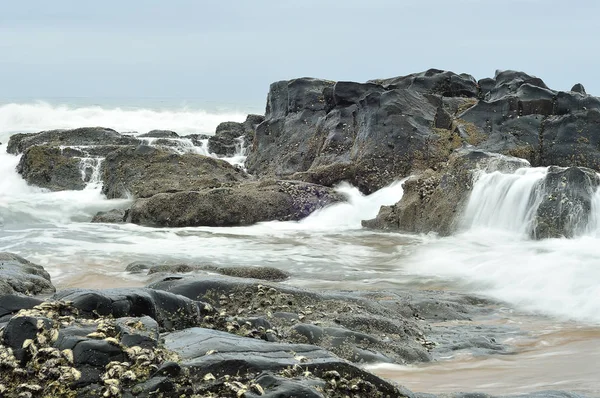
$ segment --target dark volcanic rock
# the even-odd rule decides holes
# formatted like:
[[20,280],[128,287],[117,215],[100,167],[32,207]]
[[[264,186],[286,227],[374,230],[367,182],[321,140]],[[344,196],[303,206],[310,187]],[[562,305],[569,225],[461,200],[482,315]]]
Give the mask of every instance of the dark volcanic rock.
[[446,166],[437,171],[429,170],[407,180],[403,183],[404,193],[399,202],[391,206],[382,206],[376,219],[363,221],[362,225],[369,228],[399,230],[420,233],[436,232],[442,235],[448,235],[457,230],[459,226],[460,217],[469,197],[473,184],[474,172],[484,170],[489,172],[496,171],[511,172],[522,167],[529,167],[528,163],[521,159],[508,157],[502,155],[470,150],[461,150],[454,154]]
[[478,96],[477,82],[473,77],[467,74],[462,74],[458,75],[452,72],[435,69],[429,69],[428,71],[412,74],[405,76],[388,79],[380,79],[370,81],[388,87],[408,89],[420,92],[424,94],[436,94],[445,97],[470,97],[474,98]]
[[267,181],[248,183],[233,187],[208,190],[158,194],[146,199],[137,199],[129,212],[129,221],[136,224],[152,226],[182,227],[189,226],[223,226],[250,225],[258,222],[276,220],[285,221],[302,219],[318,209],[335,202],[342,200],[341,196],[329,188],[317,185],[295,181]]
[[169,193],[227,186],[246,179],[246,174],[242,171],[221,160],[196,154],[180,154],[163,149],[146,146],[126,147],[108,154],[104,166],[103,179],[104,183],[102,191],[109,198],[116,198],[127,197],[127,192],[138,198],[145,198],[160,193]]
[[72,302],[74,307],[80,310],[82,315],[93,318],[98,316],[127,317],[134,317],[149,316],[157,321],[161,328],[167,330],[180,329],[198,324],[198,319],[202,314],[203,308],[200,304],[181,296],[151,289],[135,288],[118,288],[114,289],[97,290],[85,289],[65,289],[55,294],[53,299]]
[[36,145],[63,146],[96,146],[135,145],[141,142],[134,137],[120,134],[114,130],[100,127],[85,127],[71,130],[52,130],[31,134],[18,134],[11,136],[7,149],[7,153],[17,154],[21,153],[31,146]]
[[19,293],[29,295],[54,293],[55,289],[51,282],[50,275],[45,271],[43,267],[30,262],[22,257],[8,252],[0,252],[0,294],[8,294]]
[[[166,347],[180,354],[183,359],[183,365],[189,372],[192,379],[197,379],[209,373],[218,378],[230,375],[241,375],[263,374],[254,382],[260,385],[263,393],[256,387],[255,394],[246,396],[300,396],[311,397],[335,396],[326,392],[328,388],[323,381],[314,378],[326,379],[333,377],[339,383],[332,383],[331,391],[338,389],[351,391],[349,380],[355,380],[356,385],[353,393],[357,396],[367,396],[360,394],[379,393],[371,396],[402,396],[402,389],[351,364],[320,348],[310,345],[275,343],[241,337],[218,331],[199,328],[194,328],[170,334],[165,337]],[[280,372],[286,372],[287,378],[295,377],[295,383],[273,375]],[[193,383],[198,389],[195,393],[202,392],[201,385]],[[312,383],[307,383],[309,377],[313,378]],[[299,393],[303,395],[293,395]]]
[[550,167],[548,173],[542,182],[537,193],[539,203],[534,220],[533,237],[538,239],[558,237],[572,237],[585,231],[591,216],[592,201],[600,183],[600,179],[594,171],[588,169],[572,167],[568,168]]
[[477,84],[471,76],[436,70],[392,79],[374,80],[367,83],[333,82],[306,78],[272,83],[267,102],[266,120],[257,127],[254,144],[246,162],[249,172],[261,175],[285,176],[329,186],[345,179],[368,193],[387,185],[412,171],[437,166],[440,161],[445,161],[452,150],[463,143],[476,144],[485,136],[471,126],[462,127],[463,134],[455,133],[456,115],[475,104],[478,93]]

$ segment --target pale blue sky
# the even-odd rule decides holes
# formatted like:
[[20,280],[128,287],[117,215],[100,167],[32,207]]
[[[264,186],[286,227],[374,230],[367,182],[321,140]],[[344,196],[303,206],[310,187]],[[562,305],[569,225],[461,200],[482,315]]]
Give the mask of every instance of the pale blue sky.
[[46,99],[60,97],[116,98],[182,98],[221,103],[263,105],[269,85],[273,81],[303,76],[360,81],[408,74],[433,67],[472,74],[477,78],[493,76],[495,69],[519,69],[538,76],[553,88],[567,90],[575,83],[581,82],[591,94],[600,95],[600,40],[597,28],[600,17],[599,1],[487,0],[347,0],[343,1],[311,0],[294,1],[276,0],[253,1],[131,0],[76,1],[72,0],[20,0],[3,2],[0,6],[0,98]]

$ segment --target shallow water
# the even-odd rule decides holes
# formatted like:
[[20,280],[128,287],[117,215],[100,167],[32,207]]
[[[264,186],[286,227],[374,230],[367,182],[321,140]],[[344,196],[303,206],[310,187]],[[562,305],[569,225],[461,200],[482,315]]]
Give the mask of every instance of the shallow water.
[[[489,174],[476,183],[461,233],[445,238],[429,235],[413,235],[363,230],[359,221],[374,217],[381,205],[397,203],[402,194],[401,181],[366,197],[346,184],[338,188],[350,201],[317,212],[299,222],[268,222],[248,227],[159,229],[129,225],[92,224],[88,222],[96,212],[129,206],[130,200],[106,200],[100,193],[101,183],[91,184],[84,191],[49,192],[27,185],[14,170],[19,158],[5,153],[5,144],[0,147],[0,251],[11,251],[44,266],[50,273],[56,287],[91,287],[141,286],[151,281],[151,277],[125,273],[125,266],[134,261],[165,263],[181,262],[224,266],[265,265],[280,268],[293,274],[287,284],[320,289],[444,289],[483,295],[503,302],[503,311],[494,318],[496,322],[515,324],[530,331],[530,338],[508,342],[517,348],[517,354],[474,358],[460,356],[430,364],[407,367],[383,366],[376,371],[417,391],[435,392],[472,391],[511,393],[547,389],[564,389],[600,395],[600,351],[600,241],[596,228],[600,205],[587,229],[574,239],[529,240],[527,231],[532,203],[529,199],[535,182],[545,174],[546,169],[521,170],[512,175]],[[0,108],[0,141],[4,142],[15,131],[30,132],[52,127],[72,127],[88,124],[77,118],[89,110],[43,108],[37,119],[20,108]],[[159,120],[176,120],[177,113],[167,116],[141,112],[114,119],[122,113],[95,109],[93,124],[142,132],[157,127],[192,132],[196,117],[202,119],[200,130],[214,130],[218,122],[232,119],[231,115],[192,115],[184,122],[191,124],[149,126]],[[202,151],[185,143],[182,150]],[[241,153],[230,161],[238,163],[244,159]]]

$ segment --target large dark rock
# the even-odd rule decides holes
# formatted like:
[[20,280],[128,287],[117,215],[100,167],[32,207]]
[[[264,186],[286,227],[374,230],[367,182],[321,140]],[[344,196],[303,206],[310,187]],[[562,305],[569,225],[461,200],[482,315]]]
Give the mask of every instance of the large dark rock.
[[101,290],[81,289],[64,289],[53,296],[54,300],[68,301],[86,317],[110,316],[115,318],[148,316],[156,320],[163,330],[180,329],[198,324],[199,317],[203,315],[204,308],[201,304],[184,297],[162,291],[140,288],[117,288]]
[[248,178],[244,172],[221,160],[196,154],[180,154],[164,149],[145,146],[125,147],[109,154],[104,164],[102,192],[109,198],[119,198],[126,197],[130,194],[138,198],[146,198],[159,193],[169,193],[227,186]]
[[415,170],[436,166],[441,161],[445,161],[452,150],[463,142],[478,143],[479,136],[467,134],[463,136],[453,133],[453,116],[443,106],[445,96],[455,96],[457,103],[472,105],[478,93],[474,79],[469,76],[434,70],[420,74],[385,80],[378,80],[367,83],[335,82],[305,78],[273,83],[269,92],[265,120],[257,128],[254,143],[246,163],[249,172],[259,175],[287,176],[324,185],[331,185],[343,180],[349,181],[365,192],[372,192]]
[[28,295],[55,293],[55,287],[52,285],[50,275],[45,271],[43,267],[33,263],[16,254],[5,252],[0,252],[0,294],[9,294],[18,293]]
[[248,225],[263,221],[281,220],[279,221],[300,220],[319,208],[344,199],[330,188],[297,181],[271,181],[267,181],[248,183],[226,188],[218,188],[210,190],[158,194],[146,199],[136,199],[129,212],[128,221],[139,225],[178,227],[197,226],[225,226]]
[[534,220],[533,229],[531,233],[533,237],[538,239],[560,237],[571,237],[585,232],[592,217],[592,201],[600,183],[600,178],[597,173],[589,169],[573,167],[561,168],[553,166],[549,169],[547,174],[535,194],[539,198],[535,201],[539,203]]
[[85,127],[69,130],[52,130],[31,134],[14,134],[9,140],[7,152],[13,154],[18,154],[23,152],[32,145],[47,145],[60,147],[69,146],[106,146],[135,145],[141,142],[134,137],[121,134],[114,130],[100,127]]
[[466,205],[473,186],[474,173],[482,171],[492,172],[496,171],[511,172],[522,167],[526,167],[530,165],[521,159],[479,151],[464,149],[456,152],[451,158],[446,166],[437,171],[429,170],[407,180],[403,185],[404,193],[399,202],[391,206],[382,206],[378,215],[375,219],[363,221],[362,225],[369,228],[397,230],[420,233],[436,232],[442,235],[449,235],[458,229],[463,211]]
[[81,159],[64,153],[59,147],[43,145],[35,145],[27,148],[21,158],[17,167],[17,170],[28,183],[54,191],[69,190],[80,190],[84,188],[89,180],[89,175],[86,182],[86,175],[81,172]]

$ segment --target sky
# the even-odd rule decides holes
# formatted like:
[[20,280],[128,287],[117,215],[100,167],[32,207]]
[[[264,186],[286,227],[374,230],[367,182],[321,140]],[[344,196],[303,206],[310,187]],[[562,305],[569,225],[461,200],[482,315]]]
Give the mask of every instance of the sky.
[[294,0],[214,1],[192,0],[105,0],[101,1],[61,0],[19,0],[0,3],[0,98],[24,101],[75,97],[99,99],[106,98],[179,98],[218,103],[256,106],[264,104],[270,83],[302,76],[357,81],[398,76],[435,68],[470,74],[476,78],[493,77],[496,70],[515,69],[540,77],[553,89],[568,90],[576,83],[581,82],[589,93],[600,96],[600,43],[596,27],[600,18],[600,1],[510,0],[348,0],[340,1]]

